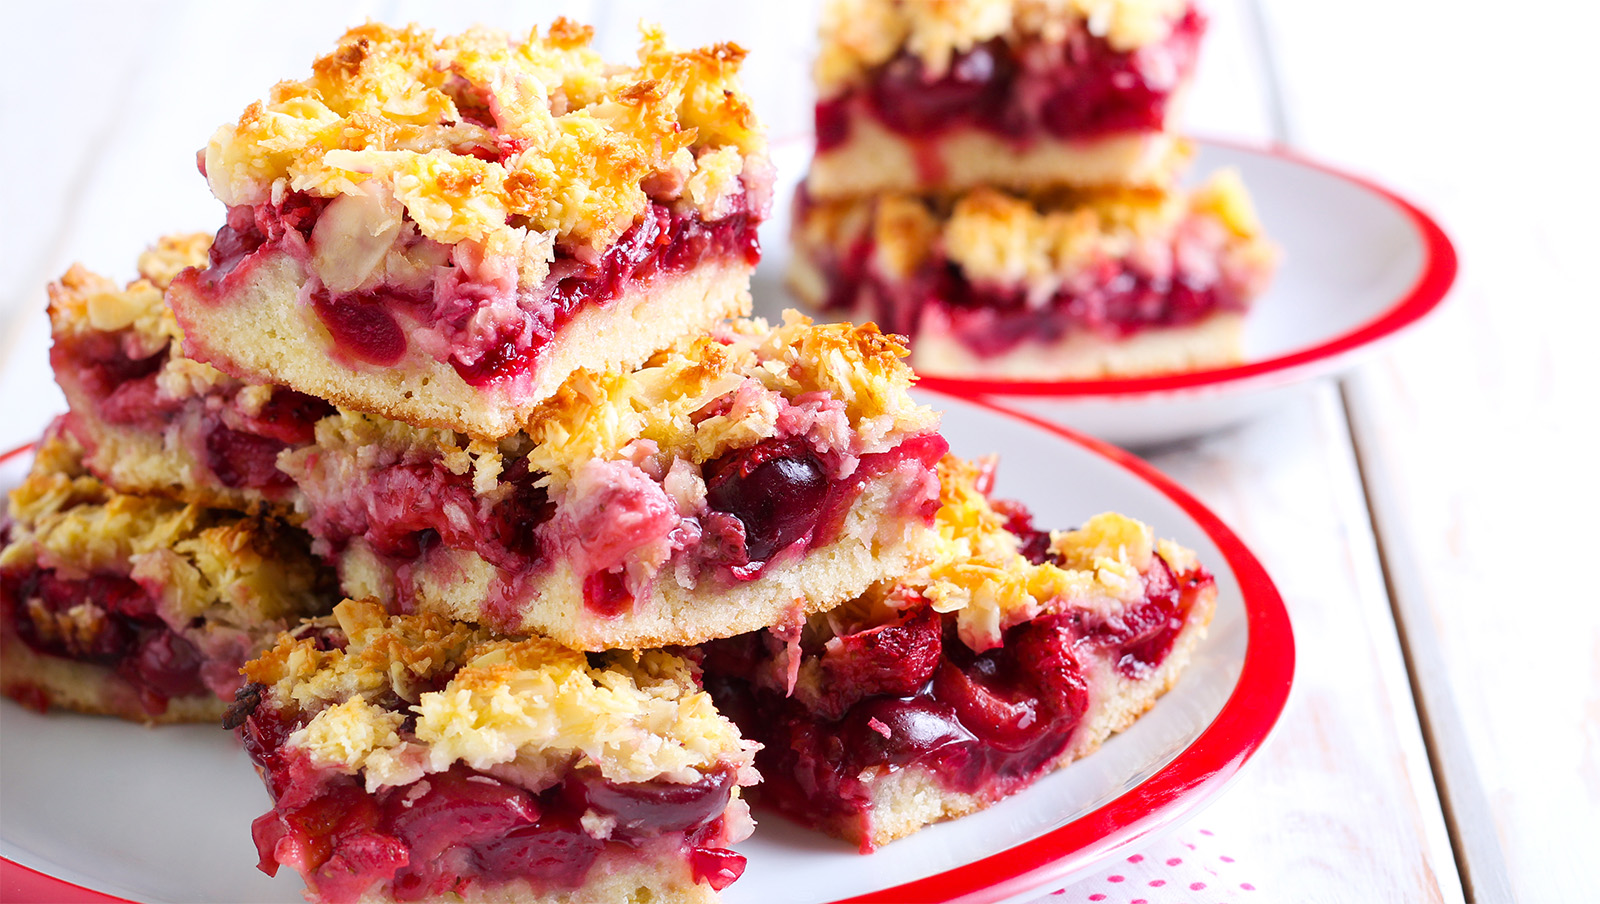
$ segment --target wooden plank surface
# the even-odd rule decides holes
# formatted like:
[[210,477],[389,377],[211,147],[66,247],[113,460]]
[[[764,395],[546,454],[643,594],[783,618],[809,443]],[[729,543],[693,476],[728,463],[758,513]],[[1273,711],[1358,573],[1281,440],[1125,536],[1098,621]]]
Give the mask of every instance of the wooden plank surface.
[[1336,6],[1275,2],[1265,7],[1296,141],[1303,148],[1381,176],[1432,209],[1456,240],[1463,264],[1459,288],[1438,317],[1365,368],[1345,387],[1378,522],[1447,791],[1467,876],[1478,900],[1572,901],[1600,899],[1600,884],[1588,862],[1600,843],[1600,592],[1568,570],[1600,542],[1594,507],[1600,496],[1591,442],[1600,369],[1591,339],[1600,323],[1600,296],[1587,265],[1600,241],[1600,174],[1593,162],[1595,68],[1589,39],[1600,22],[1594,6],[1537,1],[1492,15],[1363,0]]
[[[1342,406],[1332,384],[1320,384],[1291,405],[1243,428],[1152,456],[1236,527],[1277,579],[1295,619],[1301,649],[1298,685],[1275,740],[1234,789],[1202,818],[1228,841],[1240,861],[1256,866],[1263,894],[1279,900],[1459,900],[1462,896],[1396,636]],[[524,4],[478,2],[450,6],[393,0],[381,3],[171,4],[152,16],[127,11],[77,26],[96,32],[89,41],[57,37],[12,47],[18,70],[60,73],[62,97],[86,99],[80,104],[38,107],[30,114],[50,143],[7,144],[8,171],[34,172],[38,178],[6,196],[6,209],[36,209],[37,231],[17,216],[0,217],[0,239],[31,242],[29,260],[0,272],[0,302],[21,312],[0,376],[7,417],[0,419],[0,447],[27,440],[62,403],[48,381],[42,283],[74,260],[125,279],[140,248],[164,230],[214,228],[222,213],[194,169],[194,152],[215,128],[279,78],[302,73],[344,26],[372,15],[391,20],[417,17],[451,29],[479,18],[517,30],[531,23]],[[776,134],[806,127],[809,87],[804,65],[811,13],[804,7],[784,11],[794,20],[777,20],[756,4],[733,4],[712,16],[702,6],[629,3],[542,5],[605,18],[610,53],[632,45],[632,21],[647,13],[667,19],[679,41],[734,37],[752,46],[751,80]],[[1189,111],[1195,131],[1263,140],[1271,136],[1270,88],[1243,0],[1210,3],[1215,24]],[[67,11],[44,6],[5,12],[40,35],[62,32]],[[5,110],[34,100],[8,84]]]
[[1269,570],[1291,613],[1298,653],[1295,688],[1275,738],[1234,789],[1199,819],[1262,875],[1252,883],[1275,900],[1301,902],[1406,901],[1460,901],[1463,896],[1433,784],[1395,632],[1340,401],[1332,382],[1321,382],[1281,409],[1245,426],[1150,456],[1152,463],[1183,483],[1233,527]]

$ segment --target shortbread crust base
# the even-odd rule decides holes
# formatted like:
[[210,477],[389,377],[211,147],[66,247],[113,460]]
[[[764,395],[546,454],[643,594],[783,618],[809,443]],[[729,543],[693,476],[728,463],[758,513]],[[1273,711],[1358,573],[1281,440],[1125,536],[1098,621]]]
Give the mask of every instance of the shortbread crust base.
[[547,346],[530,380],[478,387],[466,382],[447,361],[438,360],[410,343],[400,361],[390,367],[342,364],[332,337],[313,309],[299,298],[308,273],[298,260],[285,251],[267,251],[246,265],[252,268],[228,297],[214,302],[193,286],[193,271],[174,283],[167,297],[185,331],[184,353],[245,381],[278,383],[342,406],[377,414],[417,426],[444,428],[494,440],[517,431],[534,409],[578,369],[609,370],[634,367],[683,336],[702,333],[726,318],[749,314],[748,280],[753,267],[742,260],[726,260],[630,286],[623,295],[601,306],[587,306],[576,312]]
[[[726,585],[703,582],[693,589],[680,586],[668,567],[658,576],[649,599],[639,601],[634,612],[610,619],[594,613],[584,604],[583,582],[563,560],[529,586],[538,596],[524,605],[521,625],[494,624],[500,630],[540,633],[572,648],[591,651],[689,645],[779,625],[800,624],[805,617],[858,597],[877,581],[897,579],[923,564],[931,553],[933,533],[921,520],[900,518],[898,502],[910,488],[891,471],[869,482],[847,513],[838,538],[791,561],[770,565],[756,580]],[[415,609],[486,624],[484,600],[489,599],[500,571],[472,551],[454,551],[410,566]],[[339,565],[344,591],[353,597],[372,597],[392,603],[396,596],[393,570],[378,560],[359,540],[350,545]]]
[[978,129],[964,129],[926,138],[903,138],[866,116],[853,117],[848,138],[843,144],[815,154],[805,188],[814,199],[828,200],[888,192],[929,192],[952,193],[985,186],[1027,191],[1061,187],[1169,187],[1192,155],[1187,141],[1163,131],[1115,134],[1095,139],[1067,141],[1046,137],[1020,145]]

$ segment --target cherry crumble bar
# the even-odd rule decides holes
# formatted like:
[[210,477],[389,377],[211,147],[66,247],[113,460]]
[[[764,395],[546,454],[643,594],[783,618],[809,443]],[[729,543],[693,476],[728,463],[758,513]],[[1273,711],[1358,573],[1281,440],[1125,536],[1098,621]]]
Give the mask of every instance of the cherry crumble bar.
[[184,354],[183,334],[162,295],[177,273],[205,263],[211,237],[195,234],[165,236],[139,258],[139,278],[122,287],[77,265],[49,287],[53,372],[73,411],[66,425],[85,449],[84,463],[90,472],[120,492],[166,496],[206,506],[291,513],[292,483],[275,465],[278,454],[291,446],[311,442],[314,422],[335,412],[331,404],[277,385],[239,381]]
[[1233,364],[1243,359],[1243,316],[1271,278],[1278,252],[1263,236],[1248,195],[1236,172],[1224,170],[1196,189],[1066,191],[1019,195],[981,188],[947,199],[892,194],[851,201],[820,202],[802,192],[795,214],[790,286],[808,305],[877,323],[913,338],[911,363],[920,373],[967,377],[1074,379],[1151,374]]
[[41,710],[51,705],[145,722],[216,721],[241,683],[238,667],[270,645],[278,633],[303,618],[326,613],[333,602],[332,578],[310,557],[307,538],[283,524],[156,498],[116,494],[83,469],[80,448],[57,423],[41,442],[30,475],[9,495],[9,522],[0,551],[0,692]]
[[813,197],[829,199],[886,191],[953,192],[986,185],[1024,190],[1058,186],[1167,185],[1187,154],[1185,144],[1168,131],[1180,96],[1193,71],[1205,20],[1188,0],[832,0],[824,9],[820,51],[815,70],[819,97],[815,112],[817,151],[807,183]]
[[948,446],[935,431],[939,417],[907,394],[912,378],[897,338],[850,324],[816,325],[793,314],[781,327],[739,320],[661,353],[636,370],[577,374],[529,420],[527,430],[495,444],[346,411],[317,423],[315,443],[284,453],[278,462],[299,488],[298,504],[320,553],[338,561],[347,594],[378,598],[399,611],[431,611],[513,632],[537,632],[579,649],[641,648],[690,643],[800,620],[921,565],[929,555],[938,484],[933,467]]
[[584,655],[537,637],[507,638],[432,615],[391,617],[371,602],[345,601],[331,618],[305,624],[244,670],[251,683],[242,689],[225,723],[236,729],[273,799],[273,809],[255,821],[253,833],[265,873],[289,865],[306,879],[308,899],[319,904],[390,901],[457,902],[525,901],[581,904],[710,902],[743,872],[744,858],[726,848],[748,836],[753,825],[738,790],[754,782],[753,745],[716,711],[685,660],[662,651]]
[[280,384],[352,408],[492,439],[509,435],[575,370],[634,366],[657,350],[749,309],[748,277],[759,256],[756,229],[770,206],[772,174],[761,129],[736,78],[744,51],[732,43],[686,52],[668,50],[658,29],[646,28],[636,67],[607,65],[591,47],[592,30],[561,20],[520,40],[481,28],[441,39],[424,30],[370,24],[351,30],[305,81],[281,83],[211,139],[202,168],[229,216],[210,248],[209,266],[179,275],[169,294],[192,356],[244,380]]
[[1048,534],[1034,529],[1025,507],[987,499],[993,469],[948,458],[940,465],[943,487],[938,522],[944,549],[934,565],[901,583],[879,585],[858,600],[811,618],[797,638],[768,631],[708,643],[696,651],[717,705],[762,747],[755,762],[764,779],[753,794],[758,804],[872,850],[931,823],[966,815],[1019,791],[1049,772],[1096,750],[1108,735],[1126,728],[1175,682],[1213,614],[1216,583],[1190,552],[1168,541],[1155,541],[1148,526],[1116,514],[1097,515],[1077,530]]

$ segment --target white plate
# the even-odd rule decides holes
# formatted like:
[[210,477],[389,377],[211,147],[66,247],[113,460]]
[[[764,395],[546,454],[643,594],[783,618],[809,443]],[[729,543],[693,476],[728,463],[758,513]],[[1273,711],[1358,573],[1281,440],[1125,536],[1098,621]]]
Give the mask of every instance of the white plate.
[[[1307,381],[1339,372],[1355,363],[1359,354],[1425,316],[1439,304],[1455,279],[1457,257],[1448,238],[1434,221],[1409,202],[1372,183],[1278,149],[1266,149],[1202,140],[1189,178],[1197,180],[1224,166],[1239,169],[1268,234],[1285,252],[1271,287],[1252,309],[1245,330],[1246,362],[1240,366],[1136,379],[1048,381],[968,380],[924,374],[924,385],[959,395],[987,397],[1124,446],[1145,446],[1185,438],[1247,419],[1290,397]],[[774,155],[784,179],[778,208],[763,235],[764,257],[754,285],[756,310],[770,317],[794,302],[781,285],[787,261],[788,198],[806,168],[809,140],[776,142]]]
[[[933,827],[865,857],[843,843],[801,830],[770,814],[740,850],[750,859],[747,871],[724,895],[729,904],[803,904],[866,895],[868,900],[1007,900],[1080,875],[1140,838],[1192,815],[1215,795],[1265,739],[1286,698],[1293,667],[1293,645],[1283,604],[1260,566],[1232,533],[1183,491],[1133,457],[1037,421],[979,403],[928,394],[945,413],[945,434],[959,455],[1003,452],[998,492],[1028,502],[1043,525],[1067,526],[1111,508],[1143,519],[1194,550],[1216,574],[1219,591],[1215,620],[1181,681],[1145,717],[1094,754],[983,813]],[[230,733],[204,725],[148,729],[110,719],[54,713],[43,717],[7,700],[0,703],[0,856],[71,884],[138,901],[298,902],[301,883],[287,869],[273,880],[258,872],[249,826],[269,806],[266,794]],[[7,900],[77,893],[80,900],[107,900],[6,865]],[[22,474],[21,458],[0,466],[0,488],[9,488]]]

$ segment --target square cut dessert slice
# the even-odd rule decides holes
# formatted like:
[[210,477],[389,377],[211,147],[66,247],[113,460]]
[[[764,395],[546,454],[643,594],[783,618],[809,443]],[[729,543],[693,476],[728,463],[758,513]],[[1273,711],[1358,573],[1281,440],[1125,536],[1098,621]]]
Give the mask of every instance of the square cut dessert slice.
[[495,443],[347,411],[317,423],[315,443],[283,453],[278,464],[297,484],[300,508],[320,554],[338,561],[346,594],[380,599],[396,611],[432,611],[513,633],[540,633],[574,648],[594,650],[688,644],[802,619],[922,565],[936,540],[930,528],[939,490],[934,467],[948,446],[936,431],[938,415],[911,399],[903,345],[871,325],[815,324],[791,312],[779,328],[758,320],[738,320],[658,354],[637,369],[577,374],[529,420],[526,430]]
[[944,483],[938,523],[945,549],[933,566],[902,582],[877,586],[858,600],[812,618],[797,636],[765,632],[712,642],[699,649],[707,687],[722,710],[763,747],[755,762],[763,777],[754,800],[801,823],[856,842],[864,853],[933,823],[984,808],[1098,748],[1108,735],[1128,727],[1175,683],[1214,612],[1215,582],[1191,552],[1168,541],[1155,541],[1148,526],[1118,514],[1096,515],[1075,531],[1046,533],[1034,529],[1025,507],[986,498],[993,469],[947,458],[940,468]]
[[287,511],[294,491],[290,479],[274,464],[281,450],[312,441],[314,422],[335,412],[331,404],[278,385],[242,382],[183,354],[183,335],[162,295],[174,276],[186,268],[205,265],[210,236],[196,234],[166,236],[139,258],[139,278],[123,286],[76,265],[49,287],[52,336],[51,365],[72,411],[67,426],[85,449],[84,466],[120,492],[164,495],[205,506]]
[[1243,360],[1243,316],[1272,277],[1278,250],[1264,238],[1248,195],[1235,172],[1224,169],[1195,190],[1055,192],[1025,197],[982,188],[945,200],[892,194],[858,201],[819,202],[802,195],[796,208],[790,285],[812,306],[859,318],[874,317],[884,328],[912,336],[911,364],[920,374],[1050,380],[1141,375],[1228,365]]
[[441,39],[424,30],[370,24],[350,30],[304,81],[283,82],[212,137],[201,164],[213,192],[229,209],[205,268],[180,274],[169,293],[191,355],[242,379],[280,384],[349,407],[492,439],[508,435],[575,370],[634,366],[677,339],[749,310],[748,277],[759,256],[757,228],[770,206],[772,173],[760,127],[736,78],[745,51],[729,43],[682,53],[667,49],[658,30],[646,28],[637,66],[607,65],[591,46],[591,30],[559,19],[545,32],[517,39],[481,28]]
[[307,899],[318,904],[361,902],[710,902],[744,871],[744,858],[726,848],[748,836],[753,825],[738,789],[755,781],[751,744],[715,710],[688,661],[661,651],[585,655],[539,637],[506,638],[434,615],[389,617],[376,603],[345,601],[331,618],[305,624],[243,670],[250,680],[224,723],[237,731],[273,799],[273,808],[252,825],[262,871],[272,875],[287,865],[305,878]]
[[1187,146],[1171,132],[1180,96],[1192,75],[1205,20],[1189,0],[958,0],[936,3],[919,0],[833,0],[824,8],[820,51],[815,68],[818,96],[815,111],[816,153],[807,182],[813,197],[831,199],[884,192],[952,192],[990,185],[1026,191],[1057,186],[1166,186],[1187,157]]
[[8,524],[0,537],[0,692],[41,711],[54,706],[151,723],[217,720],[242,683],[238,668],[270,646],[280,631],[308,616],[327,614],[334,600],[333,577],[310,556],[307,538],[281,523],[149,497],[118,494],[88,474],[80,462],[81,451],[56,424],[41,442],[30,474],[9,496]]

